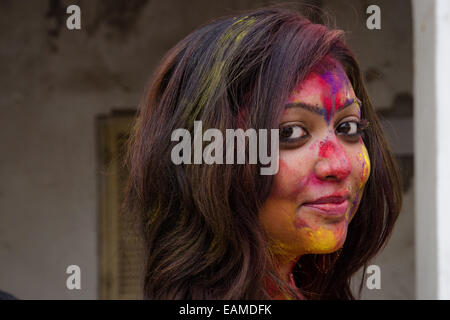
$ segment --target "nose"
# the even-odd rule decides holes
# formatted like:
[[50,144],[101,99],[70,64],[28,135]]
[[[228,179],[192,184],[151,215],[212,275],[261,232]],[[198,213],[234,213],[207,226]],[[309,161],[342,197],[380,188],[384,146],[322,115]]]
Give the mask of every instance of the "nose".
[[344,179],[350,175],[352,168],[351,162],[346,153],[343,146],[337,141],[329,140],[320,142],[318,157],[314,169],[316,177],[321,180],[328,181],[340,181]]

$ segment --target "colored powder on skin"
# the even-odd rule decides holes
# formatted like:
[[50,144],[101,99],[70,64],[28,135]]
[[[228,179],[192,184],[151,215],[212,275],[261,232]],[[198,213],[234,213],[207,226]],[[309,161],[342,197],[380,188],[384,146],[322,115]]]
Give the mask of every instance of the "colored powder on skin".
[[[349,219],[349,212],[352,212],[355,201],[355,199],[352,204],[352,207],[348,210],[347,211],[345,214],[345,220],[348,221]],[[351,187],[349,186],[347,186],[346,189],[349,193],[350,195],[351,193]],[[355,196],[358,197],[358,195]],[[351,218],[351,215],[350,216]]]
[[362,173],[361,182],[359,186],[359,189],[362,189],[367,181],[368,177],[370,173],[370,161],[368,153],[366,148],[363,144],[362,148],[362,152],[359,153],[359,160],[362,161]]
[[351,169],[351,165],[344,151],[337,148],[337,144],[327,140],[320,142],[319,152],[318,155],[323,158],[333,159],[333,161],[340,161],[339,165],[334,168],[334,172],[338,177],[338,178],[347,176]]
[[336,149],[334,144],[329,141],[322,141],[320,142],[319,153],[319,157],[326,158],[328,158],[332,156],[332,155],[336,153]]
[[307,224],[307,222],[303,219],[299,217],[296,217],[296,218],[293,223],[296,228],[299,229],[307,227],[310,228],[309,224]]
[[276,239],[270,238],[270,248],[272,253],[278,256],[287,256],[290,254],[289,253],[293,252],[292,248],[293,246],[282,242],[282,241]]
[[350,212],[350,217],[351,219],[356,212],[357,211],[360,198],[361,191],[359,190],[358,190],[356,195],[352,203],[351,207],[348,214],[347,212],[345,217],[347,221],[348,219],[349,221],[349,214]]
[[362,173],[361,182],[359,187],[360,189],[362,188],[364,184],[364,179],[366,166],[366,162],[364,158],[364,161],[362,163],[362,170],[363,168]]
[[[306,78],[296,86],[287,103],[294,103],[297,101],[302,101],[301,96],[304,94],[306,89],[309,93],[308,94],[312,99],[315,95],[321,101],[324,108],[321,113],[328,126],[336,111],[340,109],[342,106],[350,104],[356,100],[351,96],[351,85],[343,67],[333,59],[329,57],[325,57],[320,63],[316,64]],[[304,83],[309,83],[309,81],[314,81],[315,85],[312,87],[304,87]]]
[[325,121],[329,124],[335,112],[336,104],[336,93],[338,93],[342,86],[342,84],[337,82],[338,81],[334,81],[335,77],[334,73],[331,73],[330,70],[326,70],[321,76],[324,81],[331,90],[331,95],[330,93],[331,98],[324,98],[323,100],[325,111],[326,109]]
[[363,146],[363,150],[364,160],[364,172],[363,176],[364,180],[368,180],[367,179],[370,173],[370,161],[369,157],[368,152],[365,146]]
[[[348,86],[348,79],[346,74],[340,65],[336,64],[333,60],[327,57],[322,63],[316,66],[315,71],[319,76],[319,85],[324,88],[324,92],[331,92],[325,97],[323,97],[322,101],[325,111],[324,120],[329,124],[336,111],[342,106],[352,102],[354,100],[349,97],[350,90],[342,90]],[[346,94],[346,96],[342,95]],[[335,106],[339,105],[339,107]]]
[[[327,124],[329,124],[334,113],[335,109],[335,101],[338,97],[333,93],[330,93],[330,95],[322,96],[321,98],[324,109],[324,118]],[[327,92],[329,91],[331,86],[331,91],[335,90],[333,81],[331,79],[327,79],[326,73],[325,75],[321,74],[317,79],[319,83],[318,86],[321,87],[323,92]]]
[[325,252],[330,251],[336,247],[336,239],[334,234],[332,231],[322,227],[320,227],[316,230],[309,228],[305,228],[304,230],[307,234],[310,239],[308,248],[306,249],[308,253]]
[[[324,108],[320,112],[327,124],[329,125],[336,111],[340,109],[343,106],[355,102],[354,98],[349,95],[351,91],[348,84],[348,79],[343,69],[335,64],[323,63],[319,66],[315,67],[303,81],[296,86],[286,103],[294,103],[302,100],[302,95],[306,93],[305,90],[308,92],[308,96],[314,99],[314,96],[320,100]],[[314,81],[315,85],[314,87],[304,87],[304,83],[309,83],[309,81]],[[321,88],[320,92],[326,92],[327,95],[317,92],[317,88]],[[324,64],[330,68],[326,69],[323,65]]]
[[364,183],[364,178],[363,180],[365,164],[363,152],[362,151],[358,153],[357,159],[361,164],[362,162],[362,170],[363,168],[361,175],[361,181],[359,185],[358,189],[361,189],[363,187]]

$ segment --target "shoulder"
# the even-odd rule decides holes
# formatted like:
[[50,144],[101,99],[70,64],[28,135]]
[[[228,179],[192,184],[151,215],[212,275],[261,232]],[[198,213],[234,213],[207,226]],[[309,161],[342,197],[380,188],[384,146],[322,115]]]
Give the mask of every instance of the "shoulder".
[[17,298],[10,294],[0,290],[0,300],[18,300]]

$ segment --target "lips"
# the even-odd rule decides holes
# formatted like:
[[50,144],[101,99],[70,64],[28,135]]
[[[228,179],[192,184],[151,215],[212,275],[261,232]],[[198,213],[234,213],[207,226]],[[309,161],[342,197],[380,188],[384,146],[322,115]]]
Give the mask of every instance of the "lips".
[[323,213],[334,216],[339,215],[344,215],[347,211],[349,205],[348,201],[348,195],[332,195],[328,196],[322,197],[310,202],[303,203],[303,206],[314,209]]

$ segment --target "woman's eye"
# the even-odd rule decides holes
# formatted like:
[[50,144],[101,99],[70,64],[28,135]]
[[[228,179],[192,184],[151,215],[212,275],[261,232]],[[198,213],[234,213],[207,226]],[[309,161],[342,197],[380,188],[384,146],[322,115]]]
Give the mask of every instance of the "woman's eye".
[[354,121],[347,121],[342,123],[336,128],[336,132],[339,134],[352,135],[354,135],[358,133],[358,123]]
[[309,135],[307,131],[304,128],[297,124],[287,124],[281,127],[280,128],[280,142],[285,144],[289,143],[296,144],[296,145],[304,141],[304,139],[308,137]]
[[353,120],[351,121],[346,121],[339,124],[336,129],[336,134],[339,135],[343,135],[349,137],[357,137],[361,136],[364,129],[366,129],[365,121],[361,121],[361,122]]

